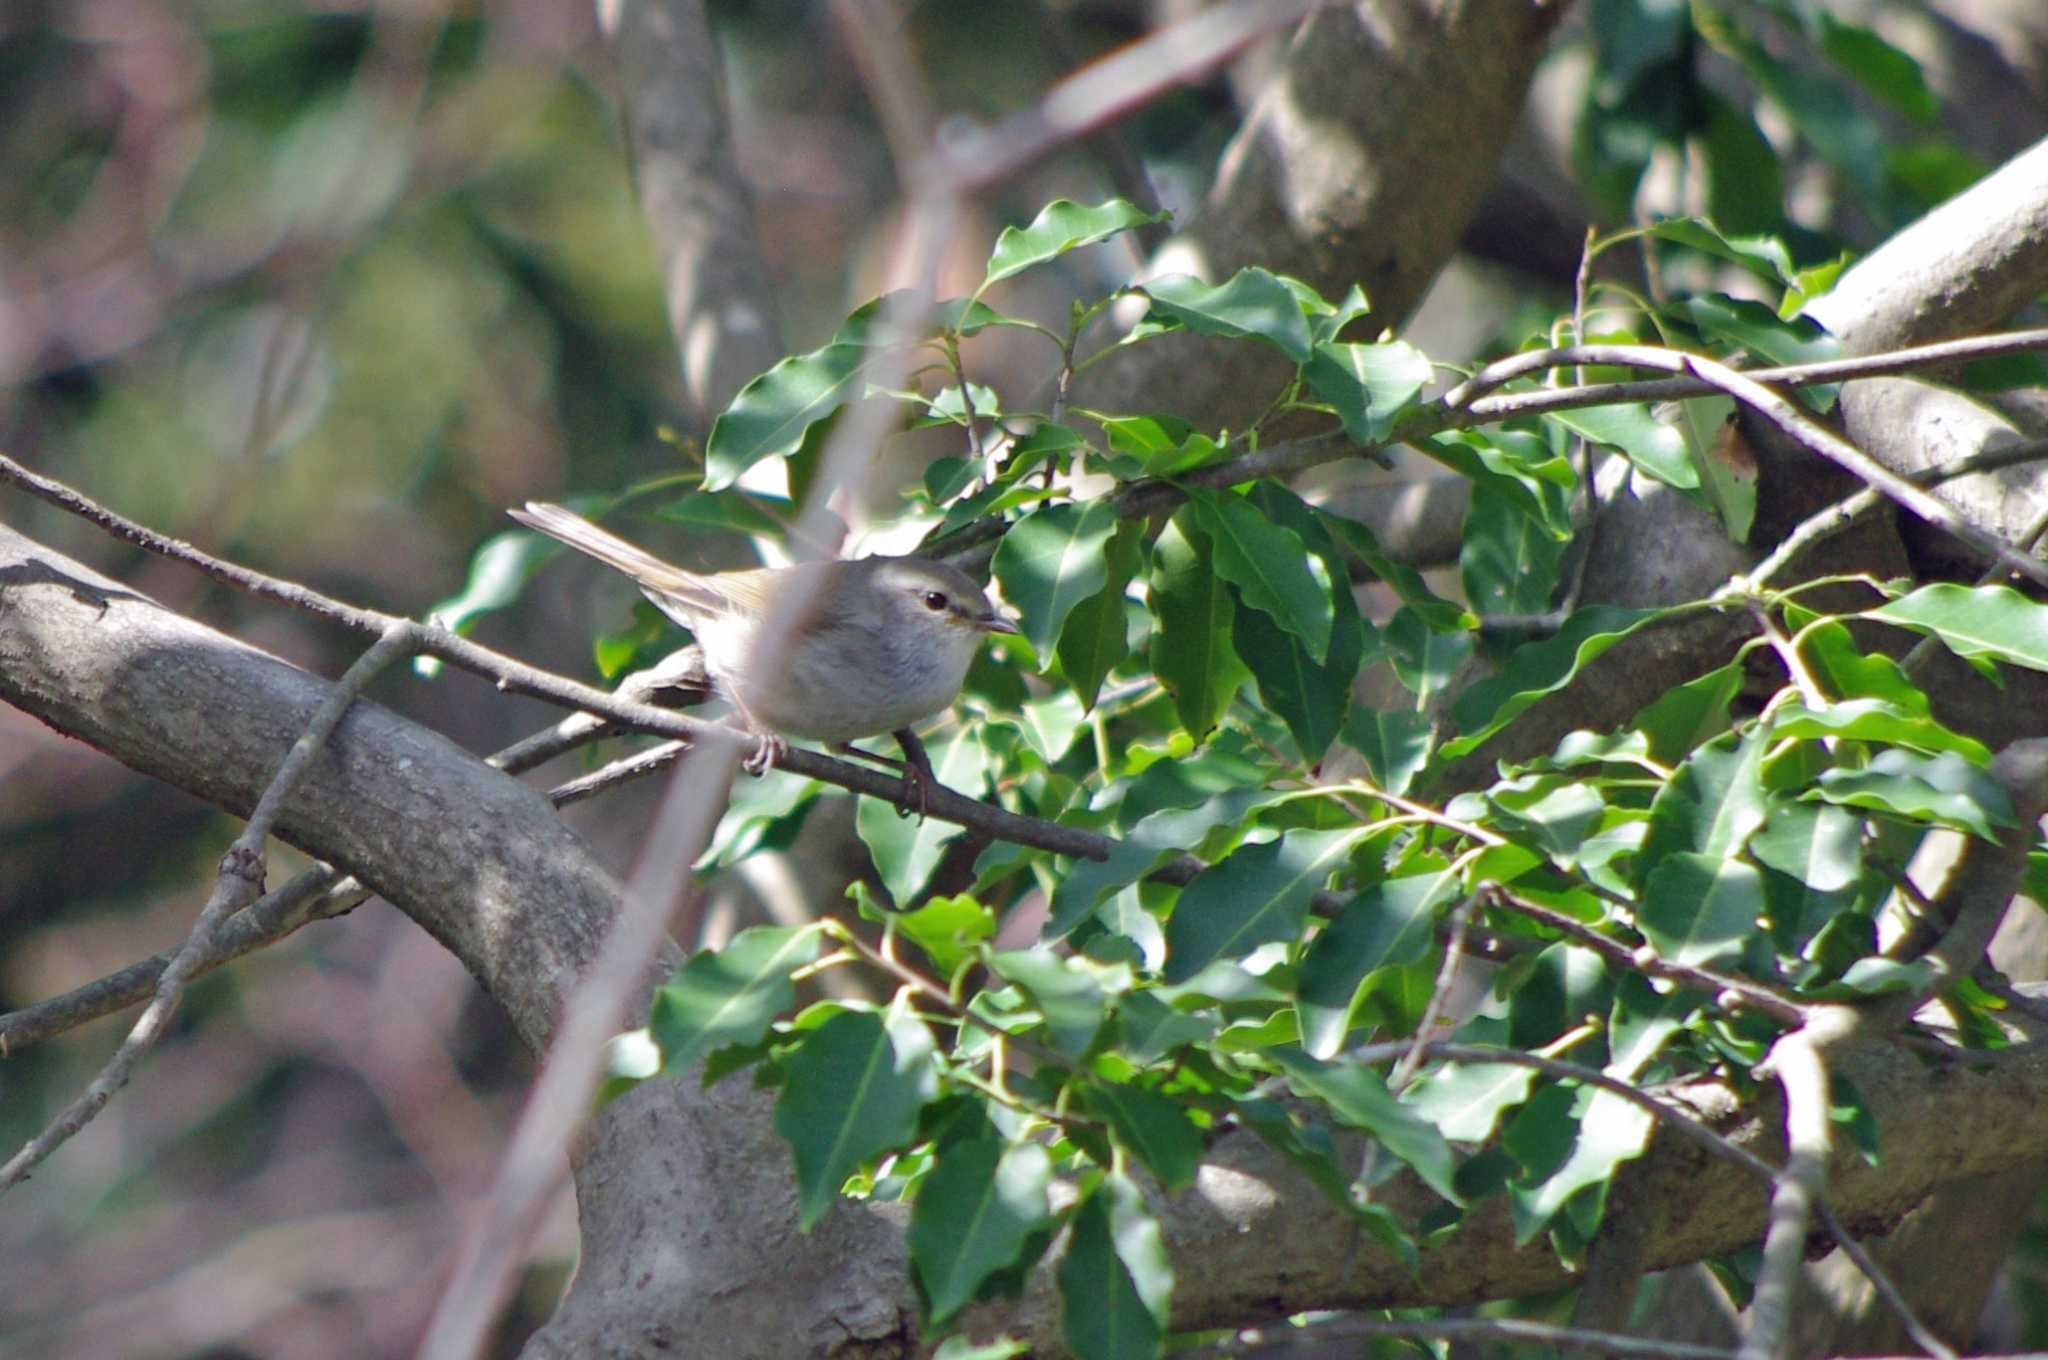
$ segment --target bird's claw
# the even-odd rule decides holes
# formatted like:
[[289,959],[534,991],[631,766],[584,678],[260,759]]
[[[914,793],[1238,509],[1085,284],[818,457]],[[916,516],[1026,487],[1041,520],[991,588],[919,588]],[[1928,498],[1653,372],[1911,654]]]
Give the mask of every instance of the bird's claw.
[[778,734],[767,732],[758,733],[755,747],[742,762],[742,767],[747,773],[756,777],[763,776],[770,767],[780,763],[787,755],[789,748],[787,740]]

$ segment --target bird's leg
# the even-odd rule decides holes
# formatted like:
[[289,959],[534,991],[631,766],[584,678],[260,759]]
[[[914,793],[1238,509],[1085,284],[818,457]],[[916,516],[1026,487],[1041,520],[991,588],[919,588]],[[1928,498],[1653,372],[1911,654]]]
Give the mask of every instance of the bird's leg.
[[907,815],[914,800],[920,821],[927,815],[930,790],[939,783],[922,742],[908,726],[896,730],[893,734],[903,753],[903,795],[898,804],[899,815]]
[[840,753],[854,756],[900,771],[905,786],[896,804],[900,815],[907,815],[914,809],[920,818],[928,814],[929,789],[938,786],[938,780],[920,739],[907,727],[893,733],[904,753],[905,759],[899,760],[860,748],[849,743],[836,743],[833,749]]
[[731,699],[734,710],[744,728],[758,739],[754,749],[741,761],[741,768],[754,777],[762,777],[770,767],[779,763],[786,757],[789,747],[787,739],[764,724],[757,721],[735,694]]

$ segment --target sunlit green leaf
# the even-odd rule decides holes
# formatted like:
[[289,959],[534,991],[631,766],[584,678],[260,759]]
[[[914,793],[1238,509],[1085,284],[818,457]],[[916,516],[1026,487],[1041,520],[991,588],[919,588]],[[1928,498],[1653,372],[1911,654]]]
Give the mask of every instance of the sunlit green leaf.
[[1030,640],[1042,668],[1051,665],[1060,634],[1075,607],[1103,590],[1108,576],[1105,548],[1120,523],[1114,508],[1102,500],[1054,504],[1028,514],[1009,529],[995,553],[992,570],[1002,587],[1004,598],[1022,614],[1024,635]]
[[1005,227],[991,254],[982,288],[1078,248],[1095,243],[1136,226],[1165,220],[1167,213],[1146,213],[1123,199],[1113,199],[1096,206],[1081,205],[1062,199],[1049,203],[1026,228]]
[[2048,670],[2048,604],[2036,603],[2008,586],[1992,584],[1974,586],[1936,582],[1860,616],[1932,633],[1959,656],[2003,661],[2035,670]]
[[1352,442],[1363,446],[1383,442],[1434,375],[1434,368],[1427,356],[1401,340],[1369,344],[1326,342],[1317,345],[1302,369],[1302,377],[1317,396],[1335,410]]
[[787,358],[747,384],[714,423],[705,445],[705,490],[716,492],[733,484],[746,470],[764,458],[788,455],[796,450],[813,424],[826,418],[857,393],[860,375],[871,351],[864,345],[834,342],[812,352]]
[[650,1035],[661,1050],[664,1069],[672,1073],[686,1072],[713,1049],[730,1044],[751,1044],[761,1039],[774,1018],[795,1006],[795,991],[789,973],[817,958],[820,936],[816,926],[756,927],[741,931],[720,950],[699,951],[655,994],[650,1017]]
[[1202,871],[1182,891],[1167,929],[1168,958],[1164,974],[1167,983],[1185,982],[1214,960],[1240,957],[1265,941],[1291,939],[1302,933],[1310,898],[1344,864],[1363,833],[1356,830],[1293,832],[1276,839],[1244,846],[1216,865]]
[[1276,276],[1263,268],[1247,267],[1222,284],[1213,286],[1189,275],[1167,275],[1147,281],[1141,291],[1153,301],[1147,320],[1177,324],[1198,333],[1229,338],[1258,337],[1278,347],[1299,365],[1310,357],[1310,329],[1295,292]]

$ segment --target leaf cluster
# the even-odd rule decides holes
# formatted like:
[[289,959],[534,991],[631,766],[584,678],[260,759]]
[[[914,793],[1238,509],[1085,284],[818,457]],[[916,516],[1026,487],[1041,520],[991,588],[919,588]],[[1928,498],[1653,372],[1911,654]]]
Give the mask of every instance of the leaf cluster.
[[[1076,309],[1062,329],[1001,313],[984,295],[999,281],[1147,219],[1117,201],[1090,208],[1060,202],[998,243],[981,290],[940,307],[930,334],[888,335],[871,304],[819,350],[787,360],[743,390],[710,436],[704,484],[667,512],[759,532],[765,505],[744,479],[773,462],[799,492],[821,429],[848,400],[890,400],[957,433],[963,452],[934,461],[905,510],[943,545],[996,527],[992,572],[1023,630],[971,674],[962,719],[930,743],[941,780],[1025,814],[1107,832],[1117,849],[1097,863],[997,843],[979,853],[964,891],[926,892],[953,828],[904,821],[871,799],[857,818],[882,891],[859,886],[857,920],[750,930],[689,962],[657,996],[647,1031],[621,1047],[617,1076],[752,1073],[775,1090],[807,1228],[843,1194],[910,1201],[910,1258],[934,1330],[973,1300],[1011,1294],[1059,1233],[1067,1341],[1082,1356],[1154,1355],[1166,1338],[1173,1274],[1141,1186],[1188,1188],[1214,1139],[1238,1129],[1268,1142],[1410,1266],[1483,1199],[1505,1197],[1518,1234],[1579,1259],[1600,1223],[1614,1171],[1648,1144],[1651,1115],[1610,1092],[1507,1065],[1429,1060],[1428,1038],[1560,1057],[1635,1086],[1712,1071],[1742,1082],[1790,1015],[1808,1004],[1922,988],[1925,966],[1880,952],[1876,925],[1917,842],[1936,828],[1995,838],[2013,823],[1982,744],[1939,723],[1911,674],[1868,640],[1886,629],[1923,632],[1994,677],[2006,665],[2048,670],[2048,609],[2002,586],[1861,584],[1870,606],[1841,613],[1738,578],[1712,598],[1664,609],[1577,608],[1537,637],[1488,632],[1482,614],[1549,610],[1560,592],[1587,443],[1747,528],[1750,488],[1715,462],[1723,410],[1660,412],[1628,404],[1419,436],[1412,447],[1473,483],[1457,604],[1381,553],[1370,531],[1269,478],[1203,479],[1204,469],[1254,467],[1270,419],[1319,417],[1340,457],[1374,453],[1420,411],[1435,365],[1404,341],[1344,337],[1367,304],[1253,268],[1216,285],[1164,279]],[[1181,330],[1282,350],[1296,371],[1251,429],[1200,430],[1167,412],[1009,411],[964,373],[960,340],[993,325],[1042,335],[1058,367],[1051,390],[1110,350]],[[1732,655],[1605,731],[1582,731],[1477,789],[1430,801],[1439,774],[1632,633],[1708,610],[1744,610],[1771,622]],[[1730,356],[1776,359],[1825,351],[1825,336],[1757,301],[1694,295],[1637,313],[1643,328]],[[769,781],[741,791],[709,863],[775,843],[820,790]],[[1795,306],[1805,284],[1782,247],[1687,220],[1653,228],[1660,240],[1752,266]],[[925,348],[934,391],[877,392],[862,377],[888,346]],[[1373,1188],[1401,1168],[1435,1191],[1441,1209],[1419,1222],[1390,1213]],[[798,1002],[802,980],[844,966],[878,981],[881,999]],[[1995,998],[1968,986],[1951,997],[1969,1043],[2004,1044]],[[1117,296],[1150,303],[1142,325],[1091,351],[1090,323]],[[1483,980],[1479,997],[1446,1014],[1447,957]],[[1122,514],[1125,492],[1165,484],[1172,504],[1150,518]],[[1367,706],[1355,697],[1367,667],[1381,668],[1401,702]],[[1363,1044],[1412,1041],[1392,1070]],[[1455,673],[1478,658],[1492,674],[1460,688]]]

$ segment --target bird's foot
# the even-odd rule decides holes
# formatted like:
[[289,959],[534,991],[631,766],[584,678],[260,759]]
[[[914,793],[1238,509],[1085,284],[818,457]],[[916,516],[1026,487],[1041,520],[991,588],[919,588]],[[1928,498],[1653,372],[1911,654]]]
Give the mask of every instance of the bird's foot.
[[756,746],[743,760],[742,767],[748,774],[758,777],[763,776],[771,766],[778,764],[787,756],[789,748],[788,741],[777,733],[763,731],[755,734],[757,738]]

